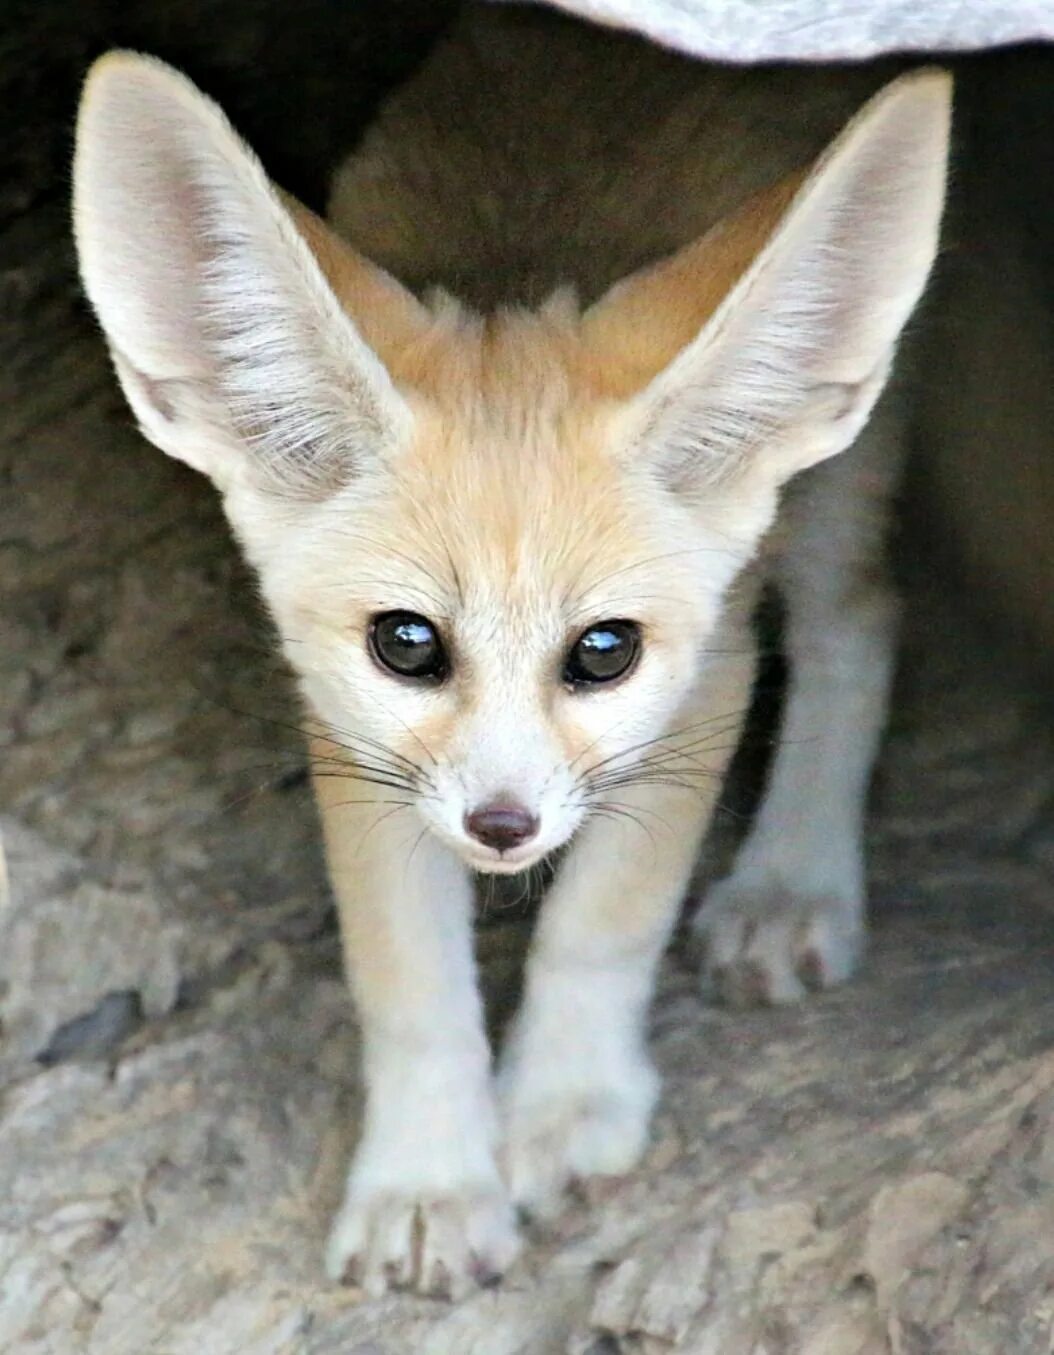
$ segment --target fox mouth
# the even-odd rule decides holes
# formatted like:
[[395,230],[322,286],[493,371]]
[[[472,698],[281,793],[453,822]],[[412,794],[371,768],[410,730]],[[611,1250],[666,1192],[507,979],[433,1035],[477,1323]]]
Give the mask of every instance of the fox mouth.
[[550,859],[564,849],[574,836],[579,824],[575,822],[563,836],[558,837],[551,831],[518,845],[502,849],[485,845],[468,838],[453,834],[443,826],[432,828],[436,835],[474,873],[484,875],[512,876],[524,873]]
[[514,847],[486,847],[485,844],[462,840],[455,844],[458,854],[469,869],[481,875],[519,875],[520,871],[529,870],[560,847],[560,843],[540,843],[535,839]]
[[555,850],[555,846],[543,847],[531,844],[502,851],[496,849],[462,844],[459,848],[459,854],[469,867],[479,874],[506,875],[517,875],[537,864]]

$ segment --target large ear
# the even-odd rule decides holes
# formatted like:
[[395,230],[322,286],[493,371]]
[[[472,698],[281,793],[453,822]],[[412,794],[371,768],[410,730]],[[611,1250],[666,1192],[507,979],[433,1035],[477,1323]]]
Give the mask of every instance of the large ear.
[[218,108],[181,75],[156,60],[129,53],[112,53],[95,64],[86,83],[79,116],[74,174],[74,223],[82,280],[106,335],[120,382],[146,436],[163,450],[206,473],[223,488],[254,477],[261,484],[316,498],[343,484],[363,461],[406,436],[410,412],[337,294],[407,331],[425,323],[423,308],[393,280],[361,259],[300,206],[280,196]]
[[[670,317],[670,332],[681,336],[664,365],[630,401],[631,454],[651,461],[666,483],[698,489],[746,471],[773,485],[852,444],[886,381],[900,332],[920,296],[937,250],[947,165],[952,80],[943,72],[928,70],[901,78],[886,88],[859,113],[804,181],[759,199],[739,220],[655,268],[615,288],[584,316],[584,327],[611,349],[613,333],[639,329],[642,309],[652,310],[651,327]],[[684,327],[694,299],[705,323],[688,337]],[[712,297],[715,265],[726,272],[723,301]],[[751,259],[742,261],[744,241],[751,247]],[[760,220],[768,239],[757,238]]]

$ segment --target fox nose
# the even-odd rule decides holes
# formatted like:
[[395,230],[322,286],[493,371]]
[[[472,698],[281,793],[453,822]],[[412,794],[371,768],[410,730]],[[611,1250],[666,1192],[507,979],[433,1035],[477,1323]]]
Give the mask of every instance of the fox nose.
[[520,845],[538,833],[539,819],[525,808],[511,801],[491,803],[466,814],[464,822],[466,831],[477,840],[487,846],[502,852]]

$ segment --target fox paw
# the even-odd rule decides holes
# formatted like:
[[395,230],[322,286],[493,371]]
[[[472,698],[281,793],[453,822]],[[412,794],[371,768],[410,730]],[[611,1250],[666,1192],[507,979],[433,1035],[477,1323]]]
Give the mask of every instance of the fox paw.
[[647,1067],[619,1086],[570,1089],[534,1102],[522,1102],[508,1106],[502,1160],[514,1203],[533,1217],[546,1218],[557,1212],[566,1189],[599,1178],[616,1178],[629,1172],[638,1162],[647,1144],[651,1113],[657,1093],[657,1076]]
[[519,1248],[512,1210],[504,1193],[497,1189],[474,1188],[428,1195],[388,1190],[371,1193],[351,1190],[333,1226],[327,1247],[326,1266],[331,1279],[361,1286],[370,1297],[378,1297],[389,1289],[408,1289],[429,1297],[457,1299],[475,1287],[495,1284],[515,1258]]
[[826,895],[806,896],[777,883],[748,887],[732,878],[719,883],[709,894],[692,926],[704,950],[704,972],[722,1001],[734,1007],[787,1004],[798,1001],[807,994],[845,982],[858,965],[866,942],[862,905],[855,899]]

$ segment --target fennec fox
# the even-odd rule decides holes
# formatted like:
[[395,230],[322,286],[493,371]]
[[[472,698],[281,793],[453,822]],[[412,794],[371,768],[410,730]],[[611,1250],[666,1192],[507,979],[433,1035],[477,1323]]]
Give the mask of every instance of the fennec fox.
[[[849,975],[862,942],[861,803],[887,694],[893,605],[879,567],[881,526],[899,444],[894,406],[873,411],[935,255],[945,179],[951,85],[939,71],[909,74],[876,95],[811,169],[805,167],[884,78],[873,71],[713,70],[541,11],[470,8],[418,76],[391,101],[335,184],[333,231],[275,188],[216,107],[179,75],[147,57],[114,53],[96,65],[83,96],[75,171],[75,226],[83,276],[127,397],[148,439],[212,478],[267,600],[317,730],[312,765],[361,1033],[368,1108],[328,1255],[330,1271],[379,1293],[388,1284],[456,1294],[506,1268],[517,1248],[513,1205],[544,1214],[574,1178],[626,1172],[642,1153],[658,1085],[643,1038],[648,1000],[748,698],[753,674],[750,616],[763,537],[787,594],[792,678],[783,741],[753,835],[699,922],[729,993],[781,1002]],[[474,976],[471,935],[472,872],[518,872],[561,848],[566,850],[537,925],[522,1001],[493,1082]],[[785,482],[855,443],[855,450],[789,497],[785,548],[770,533]]]

